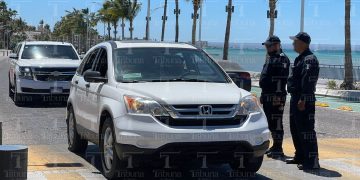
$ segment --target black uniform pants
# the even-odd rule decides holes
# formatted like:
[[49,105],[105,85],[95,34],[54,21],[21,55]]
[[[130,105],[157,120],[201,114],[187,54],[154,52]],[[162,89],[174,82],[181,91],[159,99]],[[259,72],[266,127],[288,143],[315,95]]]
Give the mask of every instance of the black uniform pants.
[[274,150],[277,150],[282,151],[282,144],[284,135],[283,124],[283,119],[284,107],[286,100],[286,95],[276,97],[280,99],[280,101],[275,101],[276,96],[272,95],[262,95],[262,98],[263,108],[268,121],[269,129],[271,132],[272,137],[274,142],[273,145]]
[[314,98],[305,98],[305,111],[300,111],[297,106],[299,101],[300,97],[299,95],[292,95],[290,102],[290,128],[295,149],[295,159],[306,167],[310,168],[319,166],[318,161],[318,151],[317,138],[315,130],[315,95],[310,96]]

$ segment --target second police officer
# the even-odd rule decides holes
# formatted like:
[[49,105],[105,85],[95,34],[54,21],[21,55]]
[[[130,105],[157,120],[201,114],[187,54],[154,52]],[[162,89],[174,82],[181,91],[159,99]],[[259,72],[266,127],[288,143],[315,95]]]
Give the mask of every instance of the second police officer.
[[269,36],[268,39],[261,45],[264,45],[267,51],[267,55],[265,63],[262,70],[259,84],[262,91],[260,101],[263,105],[263,108],[267,118],[273,141],[273,145],[266,153],[268,157],[273,158],[283,158],[284,156],[283,150],[282,146],[284,133],[283,126],[283,115],[287,92],[286,87],[289,71],[290,62],[287,56],[283,52],[281,48],[281,43],[280,39],[276,36]]

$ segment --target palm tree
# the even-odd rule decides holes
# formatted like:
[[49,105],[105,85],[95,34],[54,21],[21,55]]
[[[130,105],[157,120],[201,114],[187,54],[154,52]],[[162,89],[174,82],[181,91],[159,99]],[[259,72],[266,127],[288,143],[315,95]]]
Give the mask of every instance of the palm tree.
[[353,81],[354,83],[353,74],[352,54],[351,43],[351,0],[345,0],[345,64],[344,62],[345,70],[345,74],[344,81],[341,85],[342,90],[343,89],[350,90],[354,89]]
[[[193,15],[192,19],[193,17],[192,32],[192,44],[195,45],[196,43],[196,35],[197,23],[198,11],[202,0],[192,0],[193,8]],[[186,0],[188,1],[190,0]]]
[[129,12],[127,14],[127,19],[129,20],[130,24],[130,29],[129,27],[130,35],[130,39],[133,39],[133,32],[134,28],[133,27],[133,23],[134,19],[140,11],[141,9],[141,4],[136,1],[138,0],[128,0],[129,9],[128,7]]
[[111,12],[110,14],[109,9],[111,5],[109,2],[105,2],[103,5],[103,6],[98,12],[98,18],[103,22],[107,24],[108,38],[110,41],[111,37],[111,26],[110,26],[112,19]]
[[145,39],[148,40],[149,40],[149,39],[150,33],[149,35],[150,29],[150,18],[151,4],[150,0],[148,0],[147,7],[147,11],[146,24]]
[[269,0],[269,6],[270,10],[269,13],[270,25],[269,36],[275,35],[274,34],[275,19],[276,17],[276,4],[278,0]]
[[161,37],[161,41],[164,41],[165,30],[165,26],[167,18],[167,0],[165,0],[164,5],[164,11],[162,19],[162,30]]
[[175,35],[175,42],[178,42],[179,40],[179,16],[180,12],[179,5],[179,0],[175,0],[175,8],[176,20]]
[[227,23],[225,37],[223,53],[223,60],[228,60],[229,43],[230,34],[231,26],[231,20],[233,11],[232,0],[228,0],[227,11],[228,14],[227,19]]

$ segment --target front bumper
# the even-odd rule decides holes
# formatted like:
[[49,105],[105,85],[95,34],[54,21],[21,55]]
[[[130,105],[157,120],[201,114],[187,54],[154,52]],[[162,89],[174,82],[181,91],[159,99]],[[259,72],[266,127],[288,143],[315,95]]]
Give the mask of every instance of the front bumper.
[[227,142],[213,142],[191,143],[172,143],[164,145],[157,149],[149,149],[139,148],[135,146],[131,145],[121,144],[116,144],[115,146],[118,157],[125,158],[130,156],[134,156],[138,159],[144,158],[153,160],[160,159],[165,157],[169,157],[171,159],[187,159],[191,160],[196,159],[200,159],[205,157],[213,161],[222,162],[228,162],[240,157],[242,155],[250,158],[255,157],[260,157],[264,155],[269,146],[269,141],[266,141],[259,145],[253,146],[249,143],[245,141],[229,141]]
[[37,95],[35,94],[44,95],[50,95],[54,94],[63,95],[68,95],[70,92],[70,82],[68,81],[38,81],[18,78],[17,81],[17,92],[21,94],[32,94]]
[[247,121],[240,125],[212,126],[202,126],[173,127],[165,125],[150,115],[131,115],[127,114],[123,116],[114,119],[114,128],[116,135],[116,141],[118,144],[131,145],[141,149],[158,149],[168,144],[177,143],[192,143],[231,142],[245,142],[249,144],[249,146],[254,147],[258,146],[269,140],[270,134],[266,118],[263,113],[255,113],[249,115]]

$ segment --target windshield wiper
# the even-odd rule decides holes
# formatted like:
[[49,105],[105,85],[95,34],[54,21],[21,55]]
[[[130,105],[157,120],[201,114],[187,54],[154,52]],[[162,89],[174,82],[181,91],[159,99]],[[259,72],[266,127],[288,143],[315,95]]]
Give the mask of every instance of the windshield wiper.
[[204,80],[198,79],[194,79],[180,78],[176,78],[174,79],[170,79],[165,81],[172,82],[213,82],[211,81]]
[[121,83],[145,83],[149,81],[142,81],[134,80],[131,80],[127,81],[121,81]]

